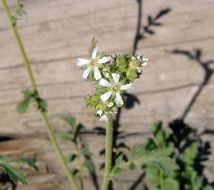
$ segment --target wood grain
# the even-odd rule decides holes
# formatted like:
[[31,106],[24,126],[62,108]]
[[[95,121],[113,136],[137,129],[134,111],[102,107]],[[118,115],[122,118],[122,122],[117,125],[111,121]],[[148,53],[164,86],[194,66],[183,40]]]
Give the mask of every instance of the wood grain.
[[[111,0],[105,1],[93,0],[55,0],[37,1],[29,0],[26,5],[27,14],[19,23],[19,30],[30,58],[34,73],[42,96],[48,100],[49,106],[48,114],[55,129],[66,129],[66,125],[60,120],[60,115],[64,113],[70,113],[89,128],[83,138],[89,143],[99,166],[103,158],[98,155],[104,144],[104,139],[91,131],[96,126],[104,126],[104,123],[100,122],[91,110],[85,107],[83,99],[93,88],[81,78],[81,72],[76,65],[76,57],[87,57],[87,50],[93,36],[99,41],[100,51],[106,51],[113,54],[125,51],[132,51],[135,37],[138,18],[138,6],[137,1],[129,0]],[[149,58],[149,65],[145,68],[142,78],[137,81],[134,88],[130,93],[136,95],[140,102],[131,109],[123,111],[121,117],[122,130],[128,135],[124,138],[129,145],[143,142],[149,133],[149,125],[155,120],[163,120],[166,124],[176,118],[180,117],[204,79],[204,70],[196,59],[190,60],[187,56],[171,53],[176,49],[188,51],[194,53],[196,48],[202,51],[201,58],[203,62],[214,60],[214,28],[213,23],[214,13],[211,9],[214,5],[214,0],[144,0],[142,6],[142,24],[147,25],[147,15],[156,16],[158,12],[167,8],[171,10],[168,14],[162,16],[159,21],[163,25],[152,27],[154,35],[145,34],[143,40],[139,41],[136,53],[144,55]],[[7,23],[2,7],[0,8],[0,137],[8,137],[12,139],[0,142],[0,150],[1,154],[13,156],[26,155],[36,156],[40,170],[37,174],[26,169],[31,182],[29,186],[19,186],[18,189],[37,189],[46,190],[54,188],[63,189],[68,189],[66,180],[63,176],[52,147],[49,142],[44,128],[40,118],[33,108],[26,114],[19,116],[14,109],[21,98],[21,91],[29,86],[29,82],[20,58],[19,52]],[[207,85],[205,86],[187,115],[186,122],[200,131],[207,128],[214,129],[214,77],[211,76]],[[207,163],[209,167],[206,172],[211,180],[214,180],[214,170],[212,163],[214,156]],[[133,181],[128,174],[124,179],[128,185]],[[62,143],[63,148],[66,152],[70,150],[70,146]],[[212,143],[212,152],[214,152],[214,142],[211,137],[207,137]],[[12,9],[14,1],[8,0]],[[124,189],[123,184],[117,188]],[[212,64],[209,68],[214,69]],[[101,175],[99,171],[99,180]]]

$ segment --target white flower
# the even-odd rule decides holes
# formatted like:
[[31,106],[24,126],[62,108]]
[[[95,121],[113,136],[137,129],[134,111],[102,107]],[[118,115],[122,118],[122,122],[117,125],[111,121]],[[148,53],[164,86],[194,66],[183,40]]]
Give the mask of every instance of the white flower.
[[101,74],[99,70],[99,66],[104,63],[110,62],[111,61],[111,57],[103,57],[100,59],[97,58],[97,52],[98,48],[96,47],[95,47],[92,52],[92,55],[90,59],[86,59],[80,58],[77,59],[78,63],[77,61],[77,66],[84,66],[88,67],[84,70],[83,74],[83,78],[86,79],[87,79],[90,73],[92,72],[94,73],[94,77],[96,81],[97,80],[101,79]]
[[109,88],[109,91],[105,93],[100,96],[100,99],[105,102],[106,101],[113,95],[114,97],[115,95],[115,103],[118,105],[123,105],[123,100],[120,93],[122,92],[120,91],[126,90],[130,88],[131,88],[132,84],[131,83],[123,85],[121,85],[119,81],[120,79],[120,75],[115,73],[112,74],[113,81],[110,82],[105,79],[100,79],[99,84],[99,85],[104,86]]

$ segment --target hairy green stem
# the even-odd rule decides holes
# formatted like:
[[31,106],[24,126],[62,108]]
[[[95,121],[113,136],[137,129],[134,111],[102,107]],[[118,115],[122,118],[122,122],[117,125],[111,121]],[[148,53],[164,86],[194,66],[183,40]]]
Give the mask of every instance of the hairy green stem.
[[78,144],[78,142],[76,142],[74,143],[76,151],[78,155],[77,161],[79,166],[79,180],[81,189],[84,190],[83,178],[82,171],[82,164],[80,158],[80,154],[81,156],[80,150]]
[[110,115],[109,113],[108,120],[106,127],[106,134],[105,151],[105,171],[103,180],[101,190],[108,190],[109,188],[109,175],[111,171],[112,167],[112,154],[113,138],[113,121],[111,113]]
[[[11,29],[13,32],[19,49],[27,72],[30,80],[31,84],[33,90],[38,93],[36,82],[34,78],[32,70],[30,64],[29,60],[22,42],[16,27],[16,25],[14,22],[14,20],[11,14],[8,6],[6,0],[2,0],[2,2],[3,8],[7,16]],[[53,146],[54,147],[58,157],[63,169],[69,180],[72,186],[76,190],[80,190],[80,189],[73,175],[70,171],[69,167],[65,159],[57,141],[53,131],[52,127],[46,114],[45,111],[39,110],[41,116],[50,139]]]

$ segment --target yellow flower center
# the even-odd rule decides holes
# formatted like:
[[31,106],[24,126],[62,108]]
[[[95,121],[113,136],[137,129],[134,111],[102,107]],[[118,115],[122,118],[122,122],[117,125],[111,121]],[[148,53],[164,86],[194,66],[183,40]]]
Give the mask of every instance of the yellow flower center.
[[112,88],[113,91],[118,92],[120,91],[120,85],[119,84],[115,84]]
[[90,63],[91,67],[92,65],[93,67],[98,65],[98,61],[95,59],[91,59]]

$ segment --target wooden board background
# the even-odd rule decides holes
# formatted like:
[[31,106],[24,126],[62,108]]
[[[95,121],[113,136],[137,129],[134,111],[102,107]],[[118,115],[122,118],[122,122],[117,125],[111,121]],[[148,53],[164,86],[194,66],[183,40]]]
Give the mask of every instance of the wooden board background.
[[[140,33],[143,32],[144,39],[138,41],[136,53],[144,55],[149,58],[149,65],[145,68],[142,78],[136,82],[136,87],[130,92],[138,97],[140,104],[136,104],[133,108],[122,112],[121,119],[122,130],[128,134],[125,139],[130,145],[143,142],[149,131],[149,126],[153,121],[162,120],[167,123],[181,116],[200,86],[204,87],[185,118],[185,122],[199,131],[206,129],[214,129],[214,78],[212,74],[214,67],[214,13],[214,0],[146,0],[142,1],[128,0],[80,0],[30,0],[26,5],[27,15],[19,23],[19,30],[30,58],[37,82],[42,95],[49,102],[49,110],[48,114],[55,129],[67,128],[60,118],[61,113],[69,113],[73,115],[81,122],[87,126],[89,132],[96,126],[105,125],[97,119],[92,111],[84,106],[83,99],[88,93],[93,88],[81,78],[81,72],[76,65],[76,57],[87,57],[87,51],[93,36],[97,39],[100,51],[115,53],[126,51],[132,52],[137,30],[137,23],[139,19],[139,2],[141,2],[142,9]],[[29,156],[36,155],[40,171],[36,173],[26,169],[30,182],[30,186],[21,186],[17,189],[38,189],[42,190],[49,189],[68,189],[67,182],[63,176],[53,150],[48,139],[39,115],[32,109],[26,115],[17,115],[15,108],[21,97],[21,91],[25,88],[30,86],[18,50],[11,32],[8,27],[2,7],[0,7],[0,140],[0,154],[11,156],[27,155]],[[83,136],[92,148],[96,161],[100,164],[103,158],[98,155],[104,144],[104,138],[93,133],[89,133]],[[149,27],[155,32],[152,36],[143,31],[142,26],[147,26],[147,19],[149,15],[155,17],[160,11],[168,9],[167,13],[162,15],[158,20],[162,25]],[[200,59],[190,59],[186,56],[171,53],[175,49],[189,52],[192,56],[197,48],[201,53]],[[214,168],[212,164],[214,159],[213,155],[207,165],[206,173],[212,182],[214,179]],[[208,135],[204,137],[212,142],[212,152],[214,152],[214,144],[213,137]],[[206,85],[202,85],[206,73],[210,74]],[[203,64],[209,64],[207,73],[204,72]],[[128,176],[124,178],[128,184],[133,180]],[[13,0],[8,0],[11,8],[15,5]],[[65,150],[69,150],[67,145],[62,144]],[[121,185],[118,189],[124,189]]]

